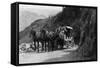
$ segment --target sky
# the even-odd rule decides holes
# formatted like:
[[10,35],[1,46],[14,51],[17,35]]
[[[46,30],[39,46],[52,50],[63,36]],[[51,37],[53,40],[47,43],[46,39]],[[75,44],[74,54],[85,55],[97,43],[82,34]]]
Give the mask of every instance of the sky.
[[57,14],[58,12],[62,11],[62,7],[58,6],[48,6],[36,5],[26,5],[22,4],[21,6],[20,4],[20,11],[26,11],[24,10],[28,11],[33,12],[46,16]]

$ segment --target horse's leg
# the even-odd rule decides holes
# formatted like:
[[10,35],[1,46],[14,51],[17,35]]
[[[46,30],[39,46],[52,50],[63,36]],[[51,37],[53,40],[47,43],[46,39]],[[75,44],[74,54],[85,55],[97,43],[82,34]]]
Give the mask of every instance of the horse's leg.
[[47,50],[49,53],[49,42],[48,40]]
[[50,46],[49,47],[51,52],[52,50],[52,40],[50,40]]
[[42,41],[42,51],[44,51],[44,41],[42,39],[41,43]]
[[49,39],[47,42],[46,48],[47,46],[47,51],[49,51]]
[[46,45],[47,47],[46,43],[48,42],[44,41],[45,46],[44,47],[46,53]]
[[62,40],[62,39],[59,40],[60,49],[62,49],[62,43],[63,45]]
[[60,42],[58,39],[56,41],[55,50],[57,50]]
[[38,52],[38,48],[39,48],[37,39],[35,42],[36,46],[36,52]]
[[53,41],[53,48],[52,46],[53,52],[55,50],[55,46],[56,44],[55,40],[51,40]]
[[41,48],[41,53],[42,51],[42,43],[41,40],[39,41],[41,44],[39,45]]
[[48,53],[51,49],[51,41],[49,39],[48,44]]
[[54,40],[54,51],[56,48],[57,42],[58,41]]
[[36,52],[36,41],[34,39],[34,48]]
[[52,39],[52,51],[54,51],[54,41]]
[[62,41],[60,41],[60,49],[62,49],[63,43],[62,45]]
[[62,38],[62,50],[64,46],[64,40]]
[[39,50],[38,40],[36,38],[36,48],[37,50],[35,51],[39,52],[38,48]]
[[35,48],[36,52],[37,52],[38,47],[37,46],[37,41],[35,39],[35,44],[36,50]]
[[38,53],[39,51],[39,41],[37,41]]

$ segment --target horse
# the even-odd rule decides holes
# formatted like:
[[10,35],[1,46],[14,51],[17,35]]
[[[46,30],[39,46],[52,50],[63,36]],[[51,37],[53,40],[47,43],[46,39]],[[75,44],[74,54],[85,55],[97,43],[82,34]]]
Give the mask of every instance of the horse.
[[60,49],[63,49],[65,40],[65,36],[64,31],[63,29],[61,32],[60,30],[59,37],[59,41],[58,42],[60,46]]
[[33,29],[31,29],[30,34],[29,36],[33,38],[32,39],[34,43],[35,51],[37,50],[38,53],[39,51],[39,46],[40,36],[40,32],[37,32]]
[[42,44],[42,51],[46,51],[46,46],[47,48],[46,44],[47,40],[46,34],[46,30],[42,29],[40,31],[40,40]]
[[61,36],[62,27],[60,27],[56,29],[54,35],[55,45],[55,49],[60,49],[58,48],[62,49],[63,47],[64,40],[63,39]]
[[[48,31],[43,29],[39,30],[41,31],[37,31],[31,30],[30,35],[32,35],[32,38],[34,42],[35,47],[36,51],[37,49],[39,53],[39,48],[40,46],[39,41],[42,45],[42,51],[46,51],[49,44],[48,40],[49,42],[49,38],[47,37],[48,33]],[[37,42],[37,46],[36,44]]]
[[48,43],[47,48],[48,46],[48,51],[53,51],[54,49],[54,32],[52,31],[48,32],[46,35],[46,39]]
[[34,42],[35,51],[36,49],[36,31],[32,28],[30,32],[29,37],[32,37],[32,41]]

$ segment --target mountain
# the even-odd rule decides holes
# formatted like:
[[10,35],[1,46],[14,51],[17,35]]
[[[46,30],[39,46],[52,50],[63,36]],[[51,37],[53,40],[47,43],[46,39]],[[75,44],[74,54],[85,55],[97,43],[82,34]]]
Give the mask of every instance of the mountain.
[[25,29],[27,27],[34,21],[38,19],[41,19],[46,18],[46,17],[42,15],[38,15],[37,13],[26,11],[20,11],[19,18],[19,23],[20,27],[19,25],[19,31],[21,31]]

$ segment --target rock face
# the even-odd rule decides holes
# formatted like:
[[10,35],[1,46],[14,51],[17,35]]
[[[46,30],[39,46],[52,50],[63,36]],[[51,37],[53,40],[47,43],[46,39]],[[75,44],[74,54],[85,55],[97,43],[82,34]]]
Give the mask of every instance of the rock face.
[[38,30],[43,29],[47,29],[49,31],[54,31],[57,27],[61,26],[65,26],[67,25],[73,27],[74,31],[73,29],[73,35],[75,43],[79,45],[80,46],[78,50],[78,54],[85,56],[91,56],[95,55],[96,58],[97,39],[97,29],[96,14],[96,9],[94,8],[81,8],[77,7],[79,8],[75,7],[66,7],[62,9],[64,10],[63,11],[58,13],[58,14],[55,15],[44,19],[41,19],[37,20],[34,22],[29,26],[19,33],[20,35],[20,43],[25,42],[29,42],[31,41],[31,37],[30,39],[29,36],[28,37],[31,28],[33,27],[34,29],[38,31]]

